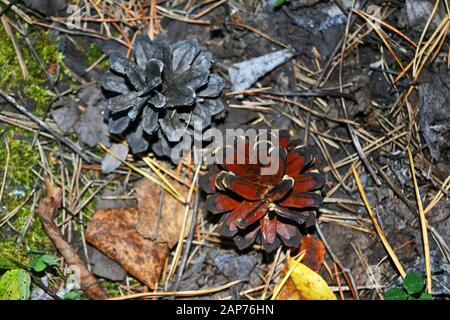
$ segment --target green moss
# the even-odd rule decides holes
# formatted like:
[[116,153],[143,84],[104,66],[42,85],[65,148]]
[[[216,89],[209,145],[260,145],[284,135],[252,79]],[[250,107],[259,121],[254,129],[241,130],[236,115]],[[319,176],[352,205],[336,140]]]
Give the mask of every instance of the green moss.
[[[29,74],[28,78],[24,79],[16,52],[12,44],[11,40],[7,35],[4,28],[0,28],[0,87],[7,91],[19,91],[23,92],[24,96],[34,102],[38,108],[37,112],[39,115],[39,110],[46,106],[52,97],[50,90],[44,85],[48,80],[45,74],[37,62],[33,57],[23,37],[19,34],[15,33],[16,39],[21,49]],[[50,41],[48,33],[38,30],[29,34],[27,38],[32,39],[36,53],[42,61],[46,68],[50,68],[50,66],[58,64],[62,61],[62,56],[57,49],[55,42]]]
[[[37,148],[31,148],[31,142],[34,135],[28,131],[4,125],[2,129],[7,129],[0,142],[0,177],[3,178],[7,152],[3,141],[9,144],[10,158],[5,188],[1,205],[2,217],[4,212],[10,212],[21,205],[33,188],[36,178],[30,169],[39,162],[39,154]],[[27,66],[29,77],[24,79],[16,52],[10,39],[5,32],[4,28],[0,27],[0,87],[7,91],[18,91],[36,104],[35,114],[42,115],[44,108],[53,96],[46,86],[48,79],[38,63],[33,57],[21,34],[15,33],[16,39],[20,47]],[[17,245],[18,234],[6,233],[7,225],[2,226],[0,230],[0,256],[9,256],[22,263],[27,263],[29,259],[26,249],[46,250],[51,248],[51,243],[42,228],[39,219],[34,218],[21,245]],[[60,63],[62,58],[55,45],[50,40],[47,33],[32,29],[28,36],[34,44],[34,49],[46,67]],[[22,231],[28,223],[28,218],[31,213],[32,198],[9,222],[18,232]]]
[[[84,61],[85,65],[89,67],[99,60],[103,55],[102,51],[99,49],[95,42],[92,42],[90,46],[89,50],[85,56],[84,57]],[[106,70],[108,68],[108,64],[107,59],[103,59],[96,67],[102,70]]]
[[[31,144],[33,137],[32,133],[17,128],[7,127],[9,129],[2,138],[4,142],[8,143],[10,151],[10,157],[5,188],[1,205],[3,211],[10,212],[22,204],[32,190],[36,180],[35,176],[31,170],[39,162],[39,154],[36,147],[32,149]],[[8,226],[4,225],[0,230],[0,256],[10,256],[22,263],[27,263],[29,259],[25,249],[49,251],[52,247],[51,242],[42,228],[38,218],[34,217],[33,221],[25,236],[22,246],[16,246],[18,235],[6,236],[2,236]],[[31,205],[33,201],[31,199],[9,222],[19,233],[25,228],[29,216],[32,211]],[[7,155],[6,147],[3,144],[0,148],[0,157],[1,161],[0,166],[1,178],[3,178]]]

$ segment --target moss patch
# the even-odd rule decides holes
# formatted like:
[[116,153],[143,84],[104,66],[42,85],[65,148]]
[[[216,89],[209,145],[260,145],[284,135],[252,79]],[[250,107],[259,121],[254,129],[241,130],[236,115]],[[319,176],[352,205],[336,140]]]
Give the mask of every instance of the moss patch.
[[[89,67],[99,60],[103,55],[102,51],[99,49],[95,42],[92,42],[90,46],[89,50],[84,57],[84,62],[87,67]],[[107,59],[103,59],[97,66],[97,68],[104,71],[108,69],[108,61]]]
[[[7,129],[0,142],[0,178],[3,178],[7,153],[4,142],[8,143],[10,151],[10,158],[4,194],[0,206],[2,216],[20,206],[29,194],[37,180],[31,170],[39,160],[39,153],[36,147],[32,148],[33,133],[14,127],[4,125],[1,129]],[[19,92],[25,97],[35,103],[36,108],[33,112],[38,116],[42,116],[46,106],[52,98],[52,92],[47,88],[48,81],[47,76],[33,56],[23,37],[19,34],[15,33],[16,40],[20,47],[29,73],[28,78],[24,78],[21,70],[19,61],[11,40],[2,26],[0,29],[0,87],[6,91]],[[18,233],[14,232],[7,224],[0,228],[0,256],[4,255],[13,256],[18,262],[26,263],[30,259],[27,250],[50,251],[52,247],[50,239],[46,236],[38,218],[34,217],[21,245],[16,245],[19,234],[27,226],[29,217],[32,212],[32,198],[9,222]],[[54,73],[57,65],[61,63],[62,57],[56,46],[55,41],[51,41],[48,33],[33,27],[29,26],[28,38],[32,42],[37,55],[50,73]]]
[[[3,27],[0,27],[0,87],[7,91],[21,91],[25,97],[35,102],[38,108],[37,113],[40,107],[47,105],[52,96],[50,91],[45,85],[48,80],[45,74],[37,62],[33,57],[23,37],[19,34],[15,33],[16,39],[21,49],[29,74],[28,78],[24,79],[16,52],[12,44],[11,40],[7,35]],[[50,41],[48,33],[37,30],[29,34],[28,37],[31,41],[37,54],[47,69],[51,72],[54,67],[62,61],[62,54],[58,51],[54,42]]]
[[[0,150],[0,177],[3,178],[4,171],[6,163],[7,153],[4,143],[8,143],[10,151],[10,157],[7,174],[5,189],[0,207],[4,213],[10,212],[22,204],[32,190],[36,180],[36,178],[30,169],[35,168],[39,160],[39,154],[36,147],[32,149],[31,142],[33,138],[33,134],[23,130],[7,126],[8,130],[2,138]],[[23,244],[17,247],[16,242],[19,235],[11,230],[6,224],[0,228],[0,256],[11,256],[18,261],[22,263],[27,263],[29,259],[25,249],[46,251],[51,250],[52,246],[51,242],[42,228],[38,218],[34,217],[30,227],[24,238]],[[8,222],[20,233],[25,227],[31,212],[32,199]]]

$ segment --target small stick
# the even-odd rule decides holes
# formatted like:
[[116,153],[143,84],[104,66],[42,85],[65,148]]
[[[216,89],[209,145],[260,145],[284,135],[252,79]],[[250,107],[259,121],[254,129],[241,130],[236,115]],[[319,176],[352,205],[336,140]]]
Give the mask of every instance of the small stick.
[[[375,182],[377,186],[381,186],[381,184],[365,154],[352,126],[348,125],[347,126],[348,131],[354,146],[361,160],[365,166]],[[341,55],[339,65],[339,80],[340,92],[343,92],[343,84],[342,75],[343,67],[344,55],[346,48],[346,43],[350,29],[352,18],[352,11],[354,8],[355,0],[353,0],[352,5],[352,10],[348,14],[346,27],[341,50]],[[345,100],[341,97],[341,103],[345,119],[348,119],[348,115]],[[394,52],[394,57],[396,57],[395,54]]]
[[47,234],[54,244],[68,265],[73,267],[79,277],[80,285],[84,293],[91,299],[105,299],[106,295],[94,276],[91,273],[83,262],[74,248],[69,243],[65,241],[63,236],[53,220],[55,214],[57,210],[61,205],[61,191],[55,188],[48,179],[45,180],[47,188],[47,195],[40,203],[37,210],[37,214]]
[[322,231],[320,226],[317,222],[315,228],[319,237],[322,241],[323,242],[326,249],[331,258],[336,264],[342,272],[342,274],[345,280],[348,285],[353,297],[355,300],[359,300],[358,288],[357,287],[355,283],[351,273],[349,269],[345,268],[344,267],[344,266],[338,257],[332,250]]
[[287,45],[275,39],[274,39],[265,33],[257,29],[247,25],[241,23],[233,22],[228,22],[225,24],[232,25],[238,27],[244,28],[260,36],[265,39],[278,45],[285,48],[289,48],[289,45]]
[[18,104],[14,98],[2,90],[0,88],[0,96],[6,100],[9,104],[22,113],[53,136],[59,141],[68,147],[73,151],[79,155],[82,159],[89,163],[93,161],[94,159],[84,153],[81,148],[57,132],[40,119],[35,116],[28,110],[23,106]]
[[228,0],[222,0],[218,2],[217,2],[209,7],[205,9],[199,13],[193,16],[192,18],[195,20],[196,20],[200,18],[208,13],[212,11],[216,8],[223,4],[223,3],[227,1]]
[[333,264],[335,272],[336,281],[337,283],[337,287],[339,288],[339,292],[341,299],[341,300],[345,300],[344,292],[343,292],[340,279],[339,274],[338,268],[336,262],[333,262]]
[[183,291],[173,292],[152,292],[133,294],[128,295],[124,296],[109,298],[106,300],[121,300],[134,299],[148,297],[166,297],[171,296],[184,297],[188,297],[205,295],[214,293],[222,291],[235,285],[241,282],[240,280],[236,280],[218,287],[198,290]]
[[355,96],[351,94],[343,93],[336,91],[319,89],[313,88],[313,90],[311,91],[286,92],[266,92],[264,93],[276,96],[289,96],[306,98],[311,97],[324,97],[343,98],[348,99],[355,102],[356,100]]

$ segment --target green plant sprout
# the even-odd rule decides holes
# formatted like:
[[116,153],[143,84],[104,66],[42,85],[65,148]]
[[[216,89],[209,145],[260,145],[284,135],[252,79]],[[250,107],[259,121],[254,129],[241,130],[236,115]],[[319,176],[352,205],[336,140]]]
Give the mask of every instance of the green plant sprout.
[[289,0],[275,0],[273,4],[273,7],[276,9],[282,8],[281,7],[291,1]]
[[423,277],[419,274],[414,272],[409,272],[406,276],[403,281],[403,287],[394,287],[387,290],[384,295],[384,300],[432,300],[432,295],[424,290],[424,285],[425,285]]
[[7,270],[0,278],[0,300],[28,300],[30,297],[31,281],[33,274],[42,272],[48,267],[57,265],[54,257],[45,254],[38,256],[27,265],[24,265],[17,261],[8,257],[0,256],[0,270]]

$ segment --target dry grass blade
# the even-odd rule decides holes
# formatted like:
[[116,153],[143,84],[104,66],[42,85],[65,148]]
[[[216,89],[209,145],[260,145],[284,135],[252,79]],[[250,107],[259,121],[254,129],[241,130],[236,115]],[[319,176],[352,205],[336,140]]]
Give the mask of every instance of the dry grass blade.
[[244,28],[260,36],[265,39],[278,45],[285,48],[289,48],[289,46],[275,39],[274,39],[265,33],[255,28],[245,24],[234,22],[227,22],[227,24],[239,27]]
[[355,243],[351,243],[351,245],[356,253],[361,263],[364,267],[364,269],[369,279],[372,283],[373,285],[376,289],[375,290],[380,300],[383,300],[383,293],[381,289],[378,287],[380,287],[377,282],[377,280],[372,269],[371,269],[366,257],[364,255],[358,243],[354,244]]
[[29,194],[24,200],[24,201],[19,204],[16,208],[4,215],[0,221],[0,228],[16,215],[29,201],[32,198],[36,191],[36,188],[29,193]]
[[359,192],[369,214],[375,229],[382,242],[384,246],[391,258],[400,274],[404,278],[406,275],[406,273],[397,257],[395,252],[387,240],[381,227],[378,222],[372,210],[360,180],[359,175],[356,170],[354,165],[352,163],[352,170]]
[[216,8],[220,6],[228,0],[220,0],[209,7],[205,9],[199,13],[193,16],[192,18],[195,20],[196,20],[207,14],[212,11]]
[[[366,20],[368,24],[370,24],[374,31],[375,31],[382,41],[402,70],[403,72],[404,68],[404,67],[402,63],[389,43],[384,35],[382,30],[371,21],[372,17],[367,17],[366,15],[362,15],[360,14],[360,16]],[[355,11],[358,15],[359,13],[360,12]]]
[[425,54],[426,58],[419,66],[417,70],[413,74],[416,80],[419,76],[421,71],[425,65],[428,58],[434,49],[439,43],[440,39],[445,39],[446,35],[445,29],[448,24],[450,17],[446,16],[441,22],[434,32],[430,38],[422,47],[418,46],[416,53],[414,57],[410,63],[400,72],[394,81],[394,83],[398,82],[413,66],[417,64],[417,60]]
[[[122,160],[113,152],[108,148],[104,145],[100,143],[99,145],[101,149],[102,149],[114,157],[118,160],[122,162],[131,169],[144,177],[157,184],[160,186],[171,195],[182,203],[186,202],[182,195],[169,183],[168,185],[165,181],[161,181],[152,176],[143,170],[137,167],[128,161]],[[154,173],[160,176],[161,174],[158,169],[158,171]],[[153,165],[152,167],[149,168],[153,168]]]
[[10,151],[9,146],[7,141],[5,139],[4,143],[5,145],[6,155],[5,166],[3,171],[3,175],[2,182],[0,188],[0,203],[2,203],[3,194],[5,189],[6,181],[8,173],[8,170],[10,158]]
[[191,19],[174,13],[172,11],[160,6],[156,6],[160,14],[165,17],[175,20],[181,21],[183,22],[201,25],[211,25],[210,21],[200,20]]
[[343,118],[339,118],[323,113],[317,111],[309,108],[298,102],[291,100],[277,97],[268,95],[263,95],[263,97],[265,97],[269,99],[281,102],[294,105],[302,109],[307,112],[309,112],[313,115],[320,118],[339,123],[347,124],[353,126],[357,127],[360,125],[354,121]]
[[150,24],[148,34],[151,39],[153,39],[160,31],[160,26],[158,22],[157,13],[157,1],[155,0],[151,0],[150,9]]
[[275,271],[276,267],[280,261],[279,260],[282,248],[280,246],[277,251],[275,256],[274,261],[269,272],[267,276],[266,283],[263,292],[261,296],[261,300],[265,300],[270,284],[271,281]]
[[181,255],[183,244],[183,238],[185,237],[189,213],[191,209],[190,203],[197,183],[199,172],[200,172],[201,164],[199,164],[196,169],[192,183],[188,193],[187,199],[185,203],[185,212],[183,226],[181,230],[178,242],[172,263],[169,269],[169,272],[166,281],[165,288],[167,286],[171,278],[175,272]]
[[1,15],[1,20],[6,33],[11,40],[12,44],[17,56],[22,73],[24,79],[28,79],[29,73],[21,48],[18,43],[16,38],[11,27],[11,24],[9,20],[6,16],[7,15],[3,15],[2,17]]
[[271,300],[276,300],[277,297],[281,291],[284,285],[291,275],[297,266],[303,258],[305,255],[305,251],[304,251],[300,253],[299,257],[295,260],[295,264],[291,267],[283,278],[278,285],[273,294],[271,298]]
[[371,19],[385,27],[390,30],[394,32],[401,37],[406,41],[412,45],[412,46],[417,47],[417,44],[411,39],[406,35],[394,27],[382,20],[372,15],[367,14],[367,13],[360,10],[354,9],[353,11],[359,15],[365,17],[363,18]]
[[173,193],[178,194],[179,194],[175,187],[169,182],[166,178],[154,164],[151,161],[150,162],[148,157],[144,157],[143,160],[156,175],[160,178],[163,183],[167,185],[167,187],[173,191]]
[[178,297],[192,297],[197,296],[206,295],[222,291],[236,285],[240,283],[240,280],[236,280],[231,282],[224,285],[213,288],[198,290],[187,291],[167,292],[151,292],[134,294],[123,296],[106,299],[109,300],[122,300],[135,299],[149,297],[171,297],[169,296]]
[[432,291],[432,281],[430,259],[430,253],[428,233],[427,226],[427,222],[424,211],[420,194],[418,187],[417,182],[415,171],[414,162],[412,154],[409,148],[407,148],[411,170],[416,197],[419,214],[421,225],[422,234],[424,250],[425,261],[426,273],[426,282],[427,290],[430,294]]
[[430,202],[426,208],[424,210],[424,214],[427,215],[427,213],[431,211],[444,196],[444,191],[445,191],[447,195],[450,189],[450,175],[449,175],[442,185],[441,189],[440,189]]
[[437,0],[429,17],[420,38],[416,52],[415,58],[418,57],[416,58],[418,59],[414,59],[413,70],[413,74],[416,79],[417,77],[417,67],[420,63],[422,56],[417,53],[419,53],[419,49],[424,38],[433,19],[436,13],[440,3],[440,0]]
[[192,184],[188,181],[184,180],[178,175],[170,169],[164,166],[160,163],[154,159],[149,157],[146,157],[142,160],[149,162],[155,167],[166,174],[170,177],[182,184],[186,186],[186,187],[190,187],[191,185]]

